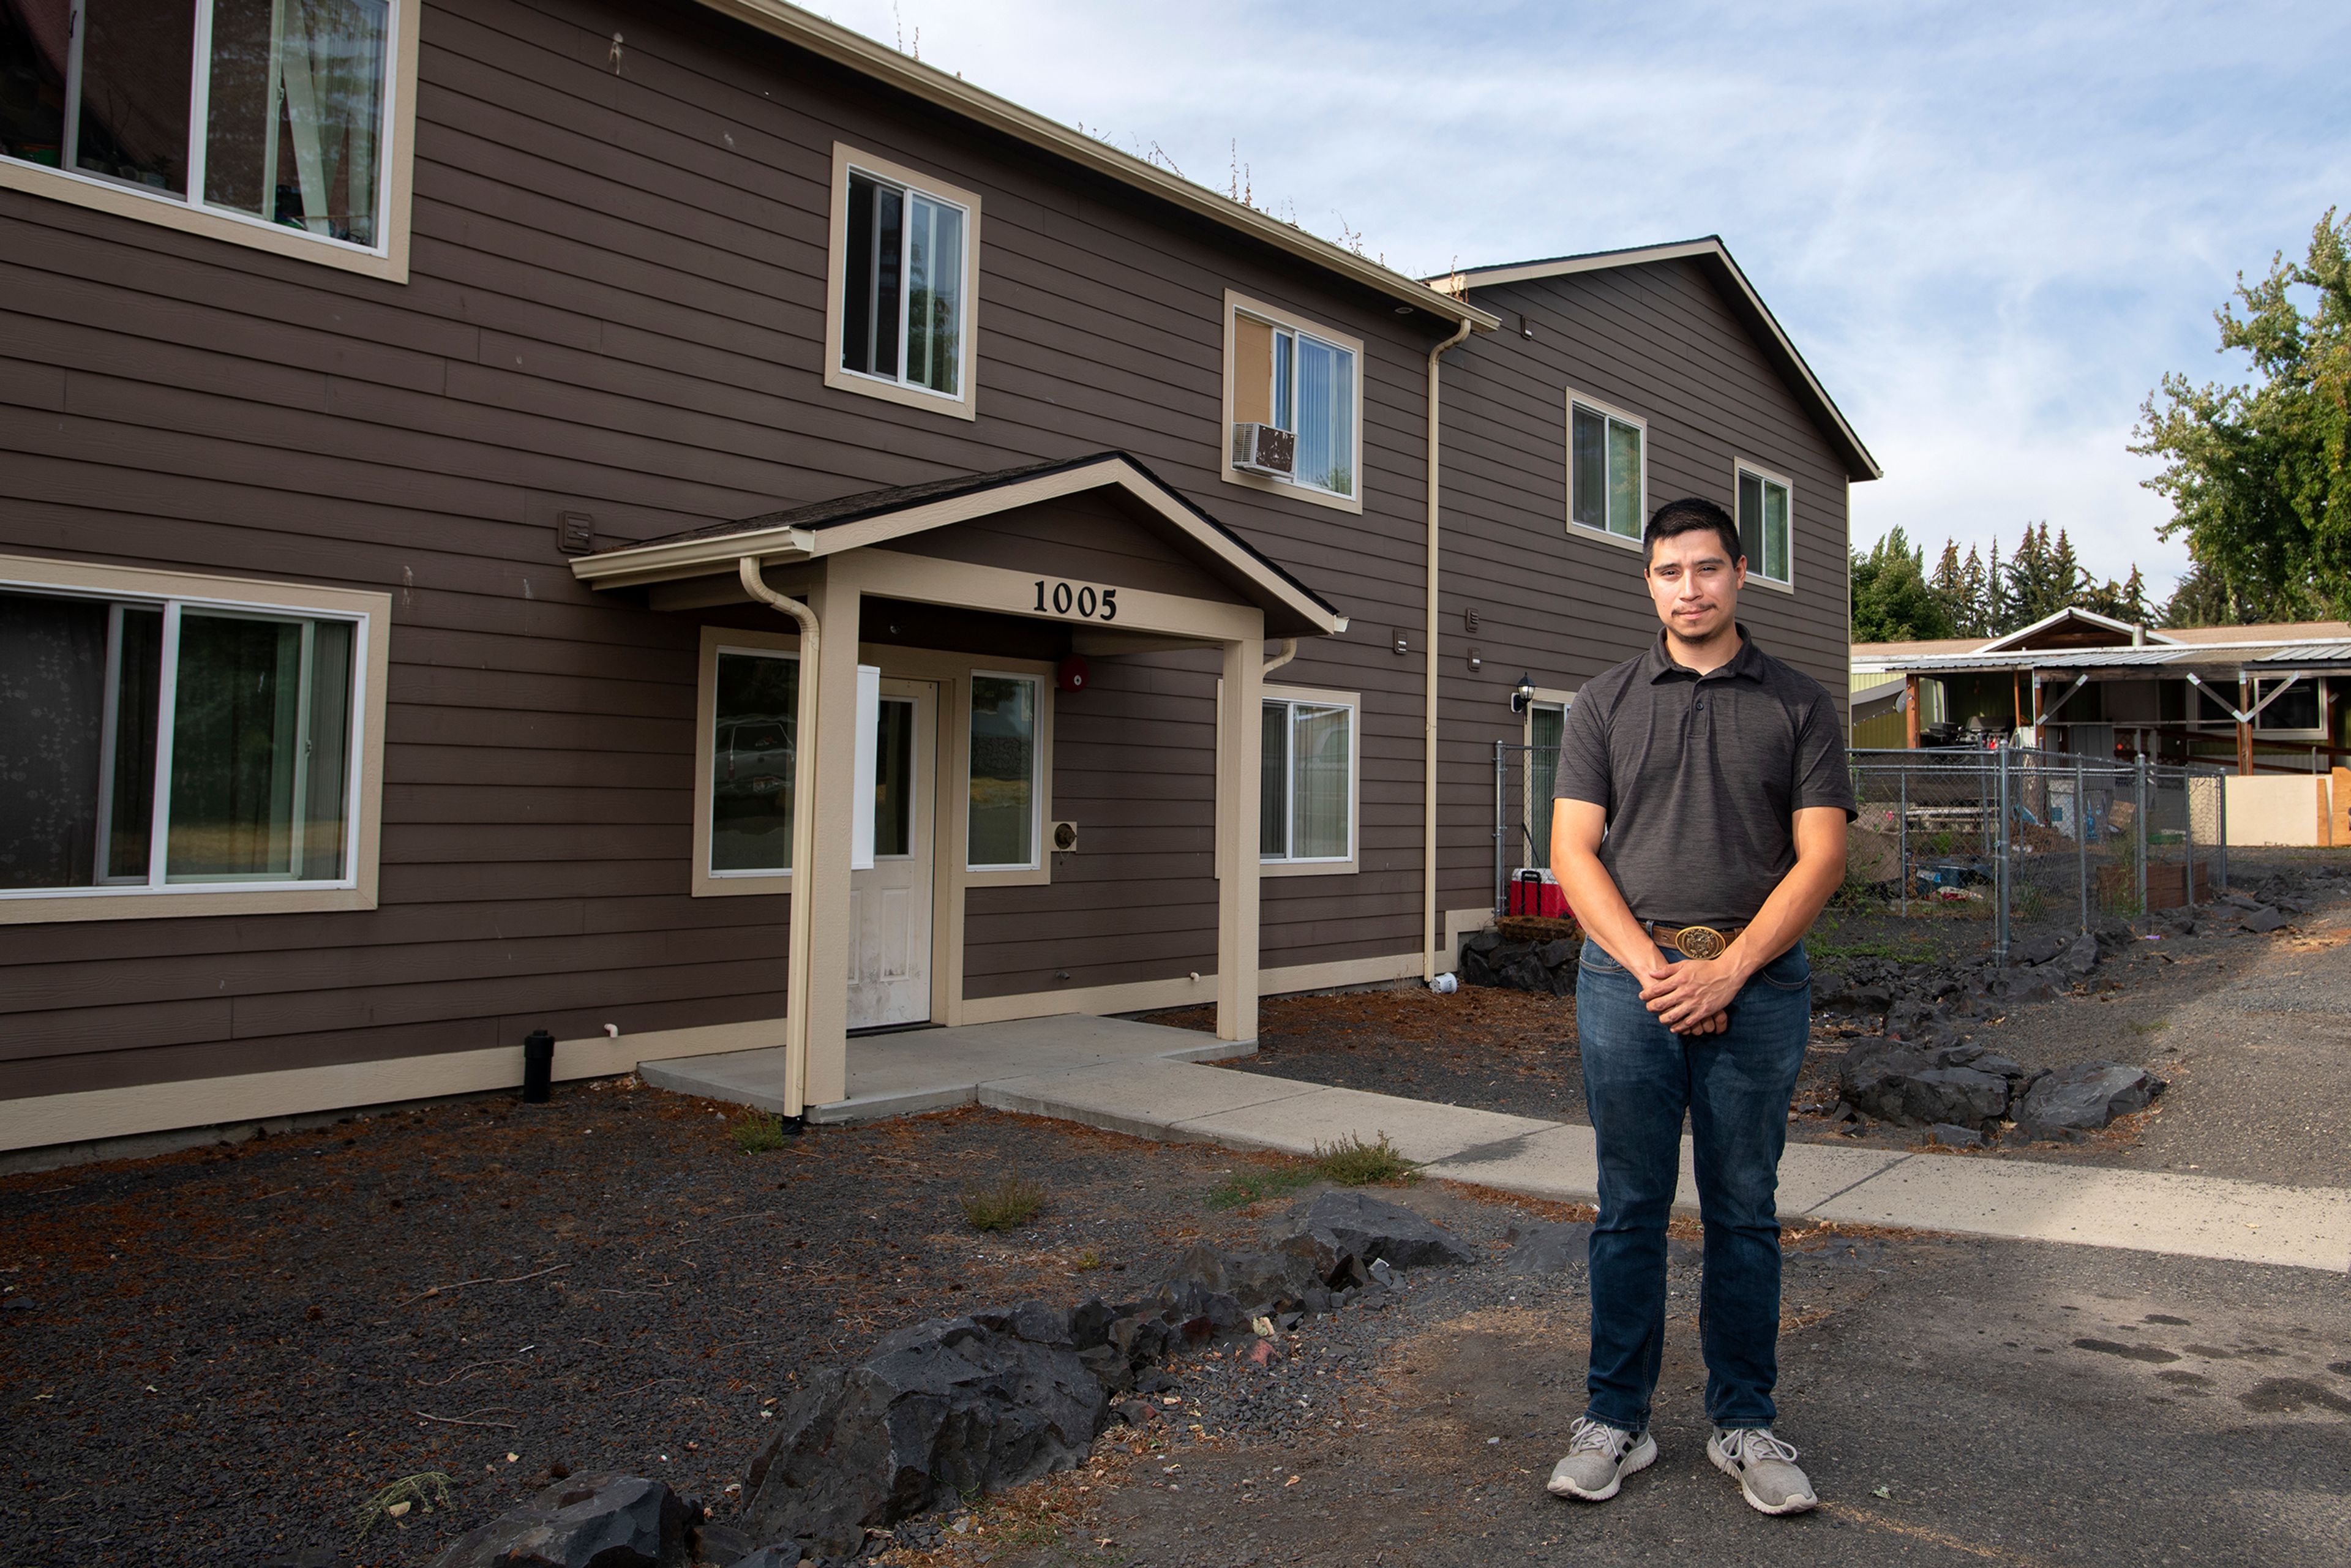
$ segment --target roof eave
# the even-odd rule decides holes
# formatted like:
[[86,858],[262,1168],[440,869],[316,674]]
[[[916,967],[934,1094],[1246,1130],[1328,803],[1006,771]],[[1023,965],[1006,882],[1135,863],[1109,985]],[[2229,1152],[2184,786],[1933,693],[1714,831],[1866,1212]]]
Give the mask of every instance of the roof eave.
[[797,564],[813,559],[818,552],[815,535],[799,528],[780,528],[687,539],[662,541],[619,549],[573,559],[569,564],[577,580],[597,589],[618,589],[699,577],[729,568],[743,557],[756,557],[765,565]]
[[1719,264],[1830,420],[1847,448],[1851,464],[1866,481],[1882,478],[1885,472],[1718,235],[1516,265],[1459,270],[1429,285],[1465,300],[1469,290],[1619,267],[1704,257]]
[[1277,219],[1181,178],[806,11],[774,0],[698,0],[702,5],[887,85],[1172,203],[1218,225],[1245,234],[1433,316],[1488,332],[1499,329],[1500,318]]

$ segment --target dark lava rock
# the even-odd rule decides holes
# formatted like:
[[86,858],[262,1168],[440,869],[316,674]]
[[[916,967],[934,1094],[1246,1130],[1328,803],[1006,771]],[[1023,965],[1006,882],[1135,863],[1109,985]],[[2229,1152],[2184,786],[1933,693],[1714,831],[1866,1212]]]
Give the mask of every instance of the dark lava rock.
[[2011,961],[2017,965],[2036,966],[2047,963],[2066,953],[2070,945],[2066,937],[2054,934],[2044,934],[2021,941],[2011,948]]
[[528,1506],[501,1515],[460,1538],[434,1560],[434,1568],[680,1568],[688,1562],[687,1531],[691,1518],[687,1505],[662,1481],[615,1474],[568,1478],[538,1494]]
[[2290,923],[2275,907],[2261,906],[2243,916],[2242,925],[2245,930],[2258,934],[2266,934],[2279,929]]
[[1841,1099],[1862,1113],[1901,1124],[1931,1125],[1938,1123],[1978,1126],[1999,1120],[2008,1110],[2014,1078],[2022,1075],[2020,1065],[1971,1045],[1916,1045],[1893,1039],[1862,1040],[1848,1049],[1837,1071]]
[[759,1548],[733,1564],[731,1568],[794,1568],[805,1560],[801,1547],[795,1542],[788,1541]]
[[1082,1460],[1105,1418],[1105,1389],[1070,1344],[1065,1322],[1048,1309],[1032,1314],[1015,1308],[1009,1312],[926,1322],[893,1333],[862,1365],[820,1372],[797,1396],[746,1476],[744,1522],[757,1536],[798,1538],[836,1556],[858,1550],[867,1525],[882,1526],[956,1493],[1001,1490]]
[[1586,1266],[1593,1223],[1581,1221],[1542,1224],[1520,1232],[1514,1228],[1510,1239],[1514,1244],[1500,1264],[1505,1272],[1522,1275],[1548,1274]]
[[1317,1252],[1311,1241],[1295,1239],[1269,1252],[1229,1252],[1204,1244],[1196,1244],[1177,1260],[1172,1278],[1195,1280],[1208,1290],[1232,1297],[1249,1317],[1261,1311],[1305,1304],[1305,1291],[1326,1281],[1317,1268]]
[[2020,1098],[2013,1116],[2021,1132],[2035,1140],[2062,1136],[2073,1131],[2103,1128],[2118,1116],[2142,1110],[2168,1085],[2138,1067],[2095,1060],[2060,1068],[2037,1080]]
[[1332,1191],[1317,1196],[1298,1227],[1280,1246],[1303,1239],[1314,1243],[1318,1271],[1335,1286],[1343,1257],[1351,1256],[1367,1265],[1378,1259],[1404,1268],[1476,1262],[1477,1255],[1470,1248],[1410,1209],[1359,1191]]
[[1932,1142],[1944,1146],[1958,1148],[1981,1148],[1986,1143],[1982,1134],[1973,1128],[1939,1122],[1931,1128],[1929,1135]]
[[[724,1525],[704,1524],[689,1532],[688,1544],[692,1561],[698,1565],[707,1564],[711,1568],[732,1568],[752,1554],[755,1549],[752,1539],[741,1531]],[[797,1554],[797,1545],[790,1549]]]
[[2079,936],[2067,948],[2064,956],[2064,967],[2074,976],[2086,976],[2097,967],[2102,956],[2102,948],[2099,936],[2094,932],[2085,932]]
[[1537,948],[1535,956],[1549,968],[1556,969],[1579,962],[1583,945],[1580,940],[1571,937],[1559,939]]

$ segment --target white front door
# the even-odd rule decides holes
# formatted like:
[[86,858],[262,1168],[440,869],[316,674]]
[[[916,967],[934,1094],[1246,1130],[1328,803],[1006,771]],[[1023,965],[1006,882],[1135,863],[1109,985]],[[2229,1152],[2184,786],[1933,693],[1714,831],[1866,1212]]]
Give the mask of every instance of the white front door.
[[930,960],[932,941],[934,795],[937,688],[933,683],[884,678],[881,684],[876,752],[873,867],[852,872],[851,882],[852,943],[847,1009],[850,1029],[925,1022],[931,1017]]

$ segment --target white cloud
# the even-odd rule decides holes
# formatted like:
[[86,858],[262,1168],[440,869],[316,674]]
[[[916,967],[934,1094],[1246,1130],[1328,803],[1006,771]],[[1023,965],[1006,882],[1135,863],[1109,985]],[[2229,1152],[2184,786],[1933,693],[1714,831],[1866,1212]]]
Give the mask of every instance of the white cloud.
[[1980,542],[2042,517],[2067,529],[2093,570],[2119,576],[2134,559],[2164,585],[2187,559],[2152,536],[2168,510],[2139,485],[2152,466],[2124,450],[2140,401],[2168,369],[2218,377],[2210,318],[2240,269],[2259,273],[2274,249],[2298,251],[2326,204],[2351,200],[2351,99],[2339,84],[2351,47],[2351,6],[2308,5],[2069,7],[1813,4],[1625,8],[1497,4],[1101,6],[1050,0],[857,0],[830,14],[887,44],[903,33],[928,62],[1139,153],[1158,147],[1190,178],[1223,190],[1236,144],[1257,200],[1324,235],[1358,231],[1365,249],[1410,272],[1721,233],[1889,474],[1853,493],[1857,539],[1899,523],[1915,538]]

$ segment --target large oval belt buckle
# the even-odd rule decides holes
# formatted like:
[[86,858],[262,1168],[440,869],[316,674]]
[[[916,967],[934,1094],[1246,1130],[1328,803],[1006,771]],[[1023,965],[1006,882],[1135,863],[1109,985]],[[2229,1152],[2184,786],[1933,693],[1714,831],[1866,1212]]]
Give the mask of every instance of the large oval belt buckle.
[[1685,956],[1695,959],[1708,960],[1718,957],[1726,950],[1729,942],[1719,931],[1706,925],[1688,925],[1681,928],[1675,936],[1675,946]]

